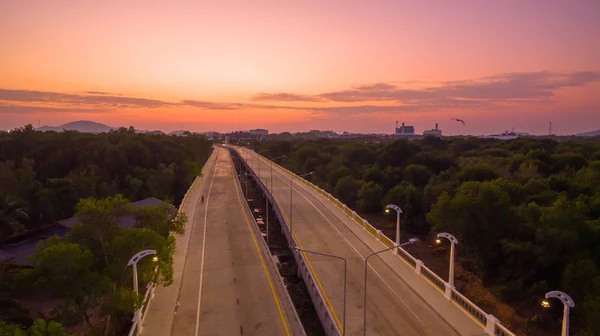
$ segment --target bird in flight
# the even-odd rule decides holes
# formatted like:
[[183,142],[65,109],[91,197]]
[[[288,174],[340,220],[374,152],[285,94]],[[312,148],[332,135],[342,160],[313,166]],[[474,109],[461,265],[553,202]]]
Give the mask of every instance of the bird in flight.
[[465,124],[465,121],[461,119],[456,118],[452,118],[449,120],[454,120],[458,122],[462,122],[460,123]]

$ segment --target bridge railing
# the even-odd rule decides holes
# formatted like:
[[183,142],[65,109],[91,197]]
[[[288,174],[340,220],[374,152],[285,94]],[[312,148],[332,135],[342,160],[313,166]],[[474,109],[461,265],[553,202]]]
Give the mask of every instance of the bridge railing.
[[[323,293],[320,285],[311,271],[308,259],[300,252],[292,249],[292,253],[297,264],[298,270],[303,279],[321,323],[327,336],[342,336],[341,330],[333,317],[333,313],[330,309]],[[249,165],[244,161],[245,166],[260,188],[272,204],[272,209],[281,224],[282,231],[289,245],[293,246],[297,246],[295,237],[292,233],[285,217],[269,191],[264,184],[256,175]]]
[[[470,317],[482,326],[488,335],[497,336],[516,336],[499,322],[493,315],[488,314],[455,289],[449,287],[448,283],[446,282],[425,266],[422,261],[415,258],[405,250],[399,247],[397,256],[413,269],[418,274],[448,299],[454,303],[466,313]],[[392,247],[395,243],[384,235],[366,220],[362,218],[355,212],[326,191],[315,185],[278,164],[273,161],[273,165],[290,175],[296,176],[298,180],[308,187],[314,190],[329,200],[364,229],[383,244],[388,247]],[[272,162],[254,151],[252,155],[258,155],[264,160]]]

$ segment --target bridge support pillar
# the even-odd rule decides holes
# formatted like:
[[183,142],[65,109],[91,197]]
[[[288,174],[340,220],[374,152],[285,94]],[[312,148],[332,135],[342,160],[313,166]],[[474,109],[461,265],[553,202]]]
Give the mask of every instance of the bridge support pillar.
[[416,261],[415,273],[419,275],[421,275],[422,266],[425,264],[420,260],[418,258]]
[[491,314],[487,314],[487,323],[486,328],[485,330],[487,334],[493,336],[495,331],[495,327],[499,322],[499,320],[492,315]]

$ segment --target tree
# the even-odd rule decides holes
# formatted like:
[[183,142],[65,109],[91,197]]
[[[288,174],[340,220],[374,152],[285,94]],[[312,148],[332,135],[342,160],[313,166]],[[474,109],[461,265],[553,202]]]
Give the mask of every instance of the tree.
[[415,186],[422,188],[427,185],[429,180],[433,173],[426,167],[422,165],[410,164],[404,170],[403,175],[404,179]]
[[46,321],[42,319],[37,319],[34,323],[29,329],[28,336],[66,336],[73,335],[66,332],[63,326],[59,323],[55,321]]
[[14,324],[10,324],[0,320],[0,335],[5,336],[27,336],[25,332],[20,329],[20,327]]
[[94,259],[90,250],[77,244],[61,241],[55,239],[38,247],[32,260],[35,266],[31,269],[20,270],[17,276],[17,282],[28,287],[35,293],[39,295],[48,295],[52,297],[66,299],[65,305],[78,320],[85,320],[88,326],[92,327],[91,316],[92,308],[97,307],[102,296],[107,293],[110,286],[108,279],[93,269]]
[[378,212],[381,211],[380,202],[382,195],[382,188],[377,183],[370,181],[372,182],[364,182],[361,187],[358,191],[357,198],[358,196],[357,206],[359,210],[368,213]]
[[187,221],[187,217],[185,213],[179,212],[176,208],[169,204],[164,204],[157,207],[151,208],[150,207],[144,208],[141,207],[133,209],[133,215],[136,221],[136,227],[152,229],[163,237],[167,237],[172,232],[183,234],[185,229],[185,224]]
[[28,219],[28,215],[25,210],[15,198],[8,195],[0,195],[0,241],[2,241],[6,236],[24,229],[23,222]]
[[355,207],[356,201],[358,194],[358,190],[361,186],[360,182],[355,180],[352,176],[346,176],[339,179],[334,189],[334,196],[338,198],[341,202],[345,204],[349,207]]
[[107,267],[109,266],[109,257],[107,249],[107,244],[118,234],[120,229],[118,225],[119,218],[130,212],[129,202],[120,195],[117,196],[100,199],[89,198],[80,200],[76,208],[76,216],[79,220],[79,224],[75,225],[71,230],[68,235],[69,240],[87,247],[91,250],[94,256],[104,261]]
[[432,231],[437,232],[446,230],[453,233],[461,243],[461,247],[465,250],[470,265],[485,279],[497,274],[498,266],[502,260],[502,251],[500,240],[505,236],[507,227],[515,221],[509,195],[498,187],[494,181],[488,182],[479,182],[471,181],[462,184],[454,196],[444,193],[434,205],[427,217],[428,221],[433,224]]
[[423,193],[417,187],[405,181],[391,189],[383,199],[380,205],[383,207],[388,204],[394,204],[399,206],[402,210],[402,227],[410,232],[419,232],[423,233],[427,232],[427,228],[422,227],[423,222],[422,218],[423,212],[424,214]]

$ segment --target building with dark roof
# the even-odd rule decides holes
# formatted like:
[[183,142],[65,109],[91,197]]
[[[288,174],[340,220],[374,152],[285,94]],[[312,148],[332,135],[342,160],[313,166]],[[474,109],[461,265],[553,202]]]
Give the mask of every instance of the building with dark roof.
[[[39,230],[34,234],[23,240],[15,243],[0,245],[0,263],[8,263],[23,266],[32,266],[30,260],[30,256],[34,254],[37,244],[42,240],[55,236],[63,239],[72,227],[79,223],[78,217],[72,217],[60,221],[55,225],[45,228]],[[131,203],[132,207],[155,208],[163,204],[172,205],[153,197]],[[127,215],[119,218],[119,226],[122,228],[131,228],[135,227],[135,218],[131,215]]]

